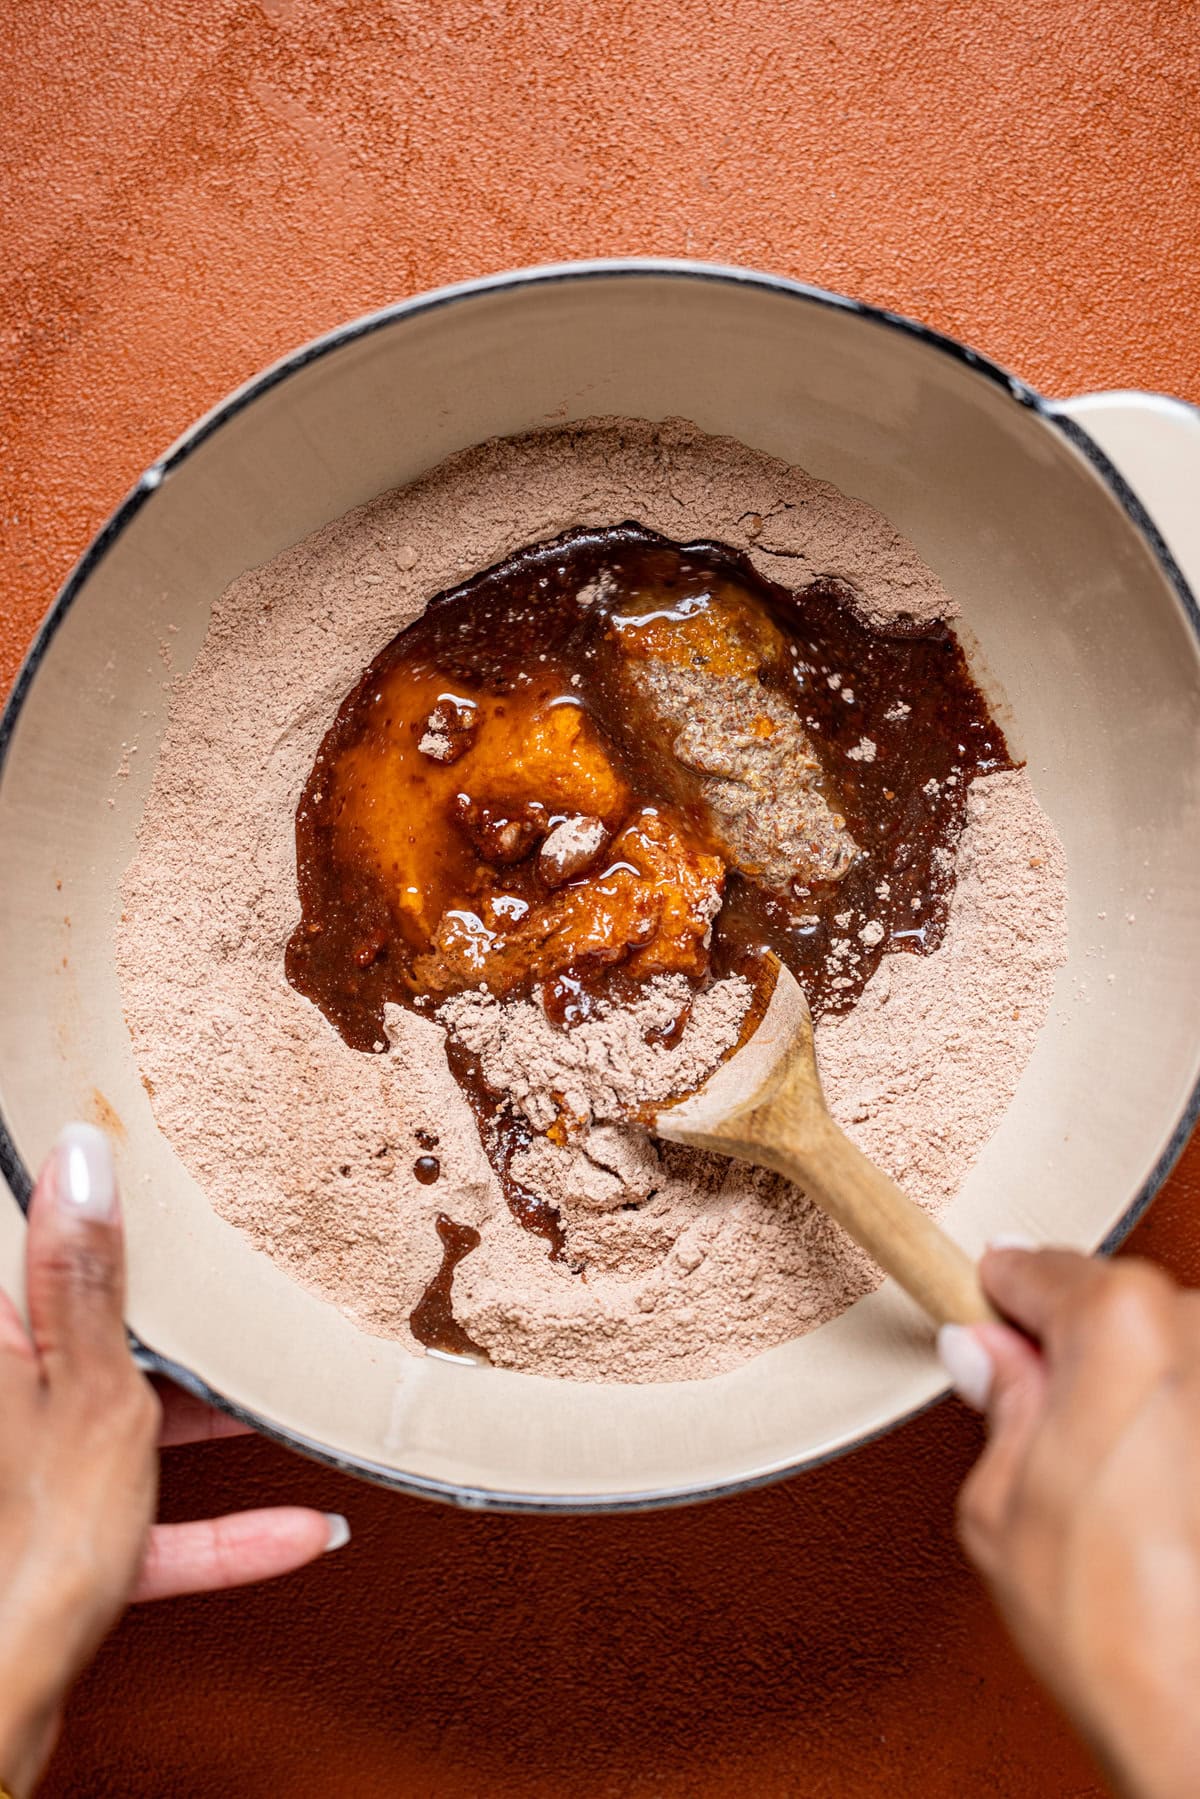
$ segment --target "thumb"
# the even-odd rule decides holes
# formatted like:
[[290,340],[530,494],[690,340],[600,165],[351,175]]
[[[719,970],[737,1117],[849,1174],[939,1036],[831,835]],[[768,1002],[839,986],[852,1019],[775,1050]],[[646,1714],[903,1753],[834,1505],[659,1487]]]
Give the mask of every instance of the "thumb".
[[56,1367],[86,1374],[106,1371],[129,1359],[122,1319],[124,1296],[124,1249],[114,1167],[107,1137],[93,1125],[71,1124],[63,1130],[39,1178],[30,1206],[26,1251],[26,1283],[31,1332],[47,1378],[53,1382]]
[[1046,1372],[1040,1352],[1026,1337],[1002,1324],[986,1324],[970,1327],[948,1326],[939,1331],[938,1352],[958,1392],[968,1403],[986,1412],[989,1440],[960,1494],[958,1514],[964,1545],[974,1560],[986,1569],[1007,1516],[1012,1493],[1039,1422],[1045,1402]]

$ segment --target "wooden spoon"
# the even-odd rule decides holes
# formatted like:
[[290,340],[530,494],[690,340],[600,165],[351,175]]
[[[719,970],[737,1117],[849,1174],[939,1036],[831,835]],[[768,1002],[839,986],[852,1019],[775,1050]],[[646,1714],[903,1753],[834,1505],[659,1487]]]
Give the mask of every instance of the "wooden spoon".
[[993,1321],[997,1316],[982,1292],[975,1263],[899,1187],[855,1146],[831,1117],[819,1082],[810,1011],[802,988],[781,964],[765,1016],[747,1042],[690,1097],[657,1111],[652,1129],[663,1138],[773,1169],[799,1185],[939,1324]]

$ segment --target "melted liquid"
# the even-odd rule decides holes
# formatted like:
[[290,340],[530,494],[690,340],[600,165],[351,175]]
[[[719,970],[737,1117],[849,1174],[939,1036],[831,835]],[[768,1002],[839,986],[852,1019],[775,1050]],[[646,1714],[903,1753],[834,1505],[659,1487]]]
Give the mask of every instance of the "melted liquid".
[[414,1336],[423,1346],[449,1354],[475,1356],[487,1360],[486,1351],[476,1344],[454,1317],[452,1303],[452,1284],[456,1266],[481,1242],[480,1233],[471,1226],[457,1224],[443,1213],[436,1218],[436,1229],[443,1248],[442,1264],[428,1285],[410,1316],[410,1327]]
[[[944,933],[968,788],[973,776],[1012,766],[1005,742],[948,627],[871,629],[854,614],[847,591],[824,579],[795,592],[764,581],[742,556],[715,544],[676,545],[636,525],[581,531],[526,550],[432,601],[423,616],[384,649],[345,700],[321,745],[295,818],[301,920],[287,948],[287,974],[356,1049],[383,1049],[387,1002],[429,1013],[446,994],[482,984],[499,996],[538,993],[550,1017],[565,1027],[587,1016],[598,999],[631,996],[656,972],[683,972],[695,986],[734,969],[750,974],[762,996],[762,951],[773,949],[806,989],[814,1016],[851,1007],[885,953],[933,951]],[[739,855],[731,823],[714,808],[712,772],[675,754],[679,718],[734,739],[781,734],[781,768],[807,771],[814,829],[783,880],[760,839],[780,808],[759,797],[757,855]],[[557,1211],[512,1180],[509,1164],[530,1128],[483,1083],[476,1058],[454,1043],[447,1051],[515,1217],[564,1254]],[[550,858],[555,826],[582,817],[602,847],[590,858]],[[691,683],[689,703],[664,723],[653,680]],[[733,734],[717,718],[729,694],[738,701]],[[710,934],[711,900],[723,901]]]

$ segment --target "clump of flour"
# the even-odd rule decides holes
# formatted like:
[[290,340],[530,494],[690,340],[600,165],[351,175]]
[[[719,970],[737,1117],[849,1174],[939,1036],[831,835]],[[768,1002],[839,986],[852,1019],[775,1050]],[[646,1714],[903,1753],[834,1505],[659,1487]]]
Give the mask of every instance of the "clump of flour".
[[[661,1143],[617,1119],[624,1049],[639,1060],[646,1045],[557,1041],[585,1127],[562,1143],[539,1137],[512,1162],[513,1176],[560,1207],[573,1272],[512,1218],[444,1054],[446,1027],[408,1011],[393,1014],[379,1055],[357,1053],[283,977],[283,950],[297,919],[294,810],[325,728],[364,667],[435,595],[534,541],[632,518],[677,541],[715,539],[744,550],[765,576],[798,586],[821,575],[845,583],[874,622],[953,616],[951,601],[912,548],[873,510],[787,465],[679,422],[602,421],[480,446],[348,515],[239,580],[215,603],[208,636],[191,670],[174,681],[167,731],[124,892],[117,951],[132,1041],[160,1126],[221,1213],[285,1269],[372,1330],[411,1344],[407,1318],[442,1257],[434,1222],[441,1211],[483,1233],[454,1276],[455,1315],[498,1364],[581,1379],[656,1380],[708,1376],[833,1317],[879,1278],[862,1256],[800,1193],[772,1175]],[[1065,880],[1061,850],[1023,771],[973,784],[946,938],[934,956],[887,956],[849,1015],[818,1025],[818,1055],[833,1112],[864,1148],[934,1211],[949,1199],[1006,1108],[1045,1015],[1064,948]],[[730,1008],[700,1030],[702,995],[675,1051],[720,1055],[743,1016],[721,982],[710,1004]],[[492,1006],[468,1002],[456,1019],[499,1073],[517,1039]],[[514,1075],[535,1110],[548,1087],[550,1062],[532,1052]],[[424,1187],[412,1164],[432,1135],[442,1178]],[[430,725],[451,746],[470,721],[444,719]]]
[[[580,1125],[627,1119],[632,1109],[691,1091],[702,1082],[736,1040],[753,994],[749,982],[739,975],[726,977],[693,997],[690,983],[683,975],[660,975],[651,980],[635,1002],[624,1005],[601,1002],[591,1016],[565,1030],[554,1025],[535,1001],[500,1002],[482,991],[467,991],[445,1001],[435,1016],[455,1037],[480,1058],[483,1076],[489,1087],[507,1096],[537,1130],[545,1132],[560,1116]],[[686,1021],[677,1043],[669,1046],[660,1039],[674,1032],[682,1016]],[[399,1027],[399,1008],[388,1009],[389,1029]]]

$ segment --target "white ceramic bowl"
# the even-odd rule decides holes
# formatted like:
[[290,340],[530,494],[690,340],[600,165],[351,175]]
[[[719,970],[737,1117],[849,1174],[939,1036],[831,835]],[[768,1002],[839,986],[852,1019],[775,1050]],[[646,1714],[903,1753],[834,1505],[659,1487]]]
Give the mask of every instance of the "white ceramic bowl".
[[[1092,1247],[1117,1239],[1161,1182],[1197,1113],[1200,1050],[1200,618],[1185,576],[1200,586],[1200,415],[1172,400],[1128,393],[1051,403],[962,346],[898,318],[778,278],[693,264],[640,262],[572,265],[472,282],[388,308],[304,348],[231,396],[150,468],[86,552],[48,616],[0,723],[0,1119],[0,1162],[18,1201],[64,1118],[90,1114],[99,1091],[118,1114],[117,1150],[130,1221],[130,1321],[147,1362],[303,1451],[394,1486],[474,1505],[590,1510],[660,1503],[745,1487],[847,1450],[928,1403],[944,1388],[923,1330],[890,1284],[823,1328],[708,1382],[637,1386],[575,1384],[421,1358],[367,1335],[285,1276],[214,1212],[157,1127],[131,1054],[112,949],[118,882],[131,855],[166,711],[158,644],[172,624],[178,667],[198,652],[214,599],[232,579],[351,508],[481,439],[599,414],[679,416],[799,465],[880,509],[905,533],[963,606],[967,643],[1068,851],[1072,951],[1048,1022],[1006,1117],[947,1214],[948,1227],[972,1251],[1002,1228]],[[16,1278],[20,1213],[0,1207],[0,1272]],[[113,783],[124,740],[141,745],[130,779]]]

